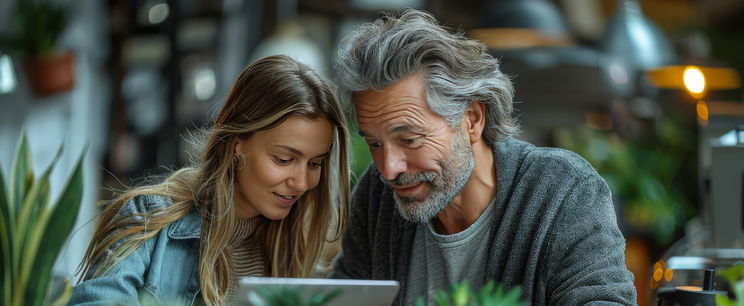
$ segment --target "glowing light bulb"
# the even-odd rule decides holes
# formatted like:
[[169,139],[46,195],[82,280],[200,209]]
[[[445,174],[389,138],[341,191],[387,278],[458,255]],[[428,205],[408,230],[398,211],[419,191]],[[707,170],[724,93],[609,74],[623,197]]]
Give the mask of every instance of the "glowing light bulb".
[[699,95],[703,93],[705,89],[706,83],[705,78],[703,74],[699,68],[693,66],[689,66],[684,69],[683,76],[684,85],[689,92],[695,95]]

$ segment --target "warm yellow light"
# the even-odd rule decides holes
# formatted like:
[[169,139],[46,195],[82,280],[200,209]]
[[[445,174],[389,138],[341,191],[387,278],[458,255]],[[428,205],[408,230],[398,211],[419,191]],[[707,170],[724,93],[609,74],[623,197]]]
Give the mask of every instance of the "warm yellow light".
[[665,264],[663,260],[661,260],[657,261],[654,265],[654,270],[664,268]]
[[708,107],[707,104],[703,101],[701,100],[697,102],[696,109],[698,118],[702,121],[707,121],[709,117]]
[[663,273],[664,271],[660,268],[659,268],[655,270],[653,274],[653,279],[656,281],[660,281],[662,279]]
[[673,277],[673,271],[670,269],[666,269],[664,275],[665,280],[667,281],[671,281]]
[[698,67],[689,66],[684,69],[683,75],[683,79],[684,83],[686,89],[693,94],[697,95],[702,94],[705,89],[706,84],[704,75]]

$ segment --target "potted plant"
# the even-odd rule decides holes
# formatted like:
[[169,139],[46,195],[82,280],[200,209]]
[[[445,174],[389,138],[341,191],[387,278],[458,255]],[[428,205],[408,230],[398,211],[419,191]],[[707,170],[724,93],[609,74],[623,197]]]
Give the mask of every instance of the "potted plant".
[[315,292],[308,297],[304,297],[302,289],[299,287],[287,287],[275,289],[271,289],[266,287],[258,287],[257,289],[258,295],[252,296],[249,297],[248,305],[265,306],[321,306],[329,303],[343,293],[343,289],[338,289],[328,292]]
[[54,51],[55,44],[67,25],[68,15],[65,9],[45,2],[22,0],[19,4],[15,17],[15,34],[8,38],[3,38],[2,43],[5,47],[19,52],[22,57],[22,65],[31,89],[38,96],[46,96],[70,90],[74,87],[74,52],[70,50],[59,52]]
[[[433,299],[434,305],[441,306],[523,306],[527,304],[520,300],[521,287],[516,287],[510,290],[506,290],[501,284],[497,285],[493,280],[489,280],[479,291],[472,291],[466,280],[460,283],[452,284],[448,291],[438,290],[434,293]],[[422,296],[415,301],[415,306],[422,306],[426,304]]]
[[[50,191],[50,177],[51,171],[61,155],[63,150],[59,150],[48,168],[35,180],[28,146],[25,135],[21,135],[7,183],[0,174],[0,273],[2,279],[0,291],[0,304],[10,306],[35,305],[50,304],[50,301],[45,301],[51,277],[51,271],[57,256],[74,225],[81,201],[83,186],[83,178],[81,162],[83,155],[79,157],[66,184],[61,190],[61,195],[52,206]],[[51,305],[63,305],[71,296],[71,288],[68,282],[60,297]]]

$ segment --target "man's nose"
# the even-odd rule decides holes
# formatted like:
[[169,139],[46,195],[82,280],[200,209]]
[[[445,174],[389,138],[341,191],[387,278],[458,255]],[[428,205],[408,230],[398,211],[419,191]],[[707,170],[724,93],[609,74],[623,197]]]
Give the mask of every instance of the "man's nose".
[[376,163],[378,170],[385,179],[392,180],[396,178],[399,174],[404,173],[407,169],[407,163],[405,155],[400,149],[395,148],[391,146],[387,146],[383,151],[381,163]]

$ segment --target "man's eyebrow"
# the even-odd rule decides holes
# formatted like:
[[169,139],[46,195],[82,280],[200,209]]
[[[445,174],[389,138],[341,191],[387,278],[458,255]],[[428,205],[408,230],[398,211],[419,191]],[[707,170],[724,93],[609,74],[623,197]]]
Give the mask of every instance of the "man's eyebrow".
[[395,134],[406,131],[415,130],[415,129],[413,126],[409,125],[401,125],[393,128],[389,131],[389,134]]
[[[416,132],[420,130],[420,128],[410,125],[401,125],[393,128],[389,130],[388,134],[392,135],[407,131],[412,131]],[[358,133],[361,137],[369,137],[369,134],[368,134],[361,130],[359,130]]]

